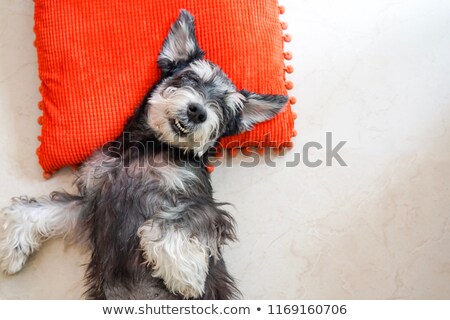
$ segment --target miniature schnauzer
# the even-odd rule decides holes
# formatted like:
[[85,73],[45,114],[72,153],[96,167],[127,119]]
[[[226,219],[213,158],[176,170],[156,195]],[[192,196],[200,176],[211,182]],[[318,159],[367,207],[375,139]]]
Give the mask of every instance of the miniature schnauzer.
[[231,299],[240,297],[234,281],[227,271],[221,253],[223,244],[235,240],[234,220],[213,197],[210,179],[206,166],[214,146],[220,137],[236,134],[251,129],[255,124],[273,118],[287,102],[287,96],[259,94],[237,89],[218,66],[205,59],[195,36],[193,15],[183,10],[173,24],[158,56],[157,63],[161,71],[161,77],[148,92],[140,106],[126,124],[122,135],[95,152],[78,170],[76,184],[79,193],[75,195],[64,192],[54,192],[48,197],[33,198],[23,197],[14,198],[11,205],[0,212],[0,268],[9,275],[18,272],[32,253],[37,251],[42,242],[52,237],[74,235],[76,241],[85,240],[92,253],[86,275],[87,297],[93,299]]

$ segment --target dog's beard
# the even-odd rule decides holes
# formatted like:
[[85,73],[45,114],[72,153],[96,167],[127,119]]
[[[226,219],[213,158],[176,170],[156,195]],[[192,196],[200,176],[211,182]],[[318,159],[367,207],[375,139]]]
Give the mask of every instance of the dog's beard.
[[[196,154],[200,156],[212,145],[219,135],[220,121],[221,117],[212,108],[208,107],[208,103],[200,93],[189,87],[176,88],[172,87],[162,87],[155,90],[154,94],[148,100],[149,107],[147,113],[148,124],[157,135],[160,140],[184,150],[191,150]],[[192,103],[204,105],[207,113],[206,121],[199,124],[194,124],[189,121],[187,115],[187,106]]]

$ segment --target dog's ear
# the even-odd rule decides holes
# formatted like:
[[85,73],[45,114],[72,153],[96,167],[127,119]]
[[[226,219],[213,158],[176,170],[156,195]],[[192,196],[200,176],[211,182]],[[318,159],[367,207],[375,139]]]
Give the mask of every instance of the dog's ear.
[[202,59],[205,53],[199,47],[195,34],[194,18],[187,10],[181,10],[178,18],[172,25],[168,35],[165,40],[159,54],[157,63],[163,73],[166,73],[172,71],[179,66],[187,63],[193,60]]
[[259,94],[243,90],[239,92],[244,96],[245,99],[243,103],[243,106],[239,123],[239,131],[241,132],[249,130],[256,124],[270,119],[274,117],[286,104],[288,100],[288,97],[283,95],[277,95]]

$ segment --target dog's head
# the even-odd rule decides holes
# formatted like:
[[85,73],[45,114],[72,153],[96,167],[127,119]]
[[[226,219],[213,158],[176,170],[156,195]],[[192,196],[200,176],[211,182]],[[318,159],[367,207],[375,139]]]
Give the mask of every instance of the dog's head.
[[218,66],[204,58],[204,52],[200,49],[195,35],[193,15],[183,9],[178,18],[173,24],[160,52],[158,58],[158,65],[162,73],[161,81],[152,92],[148,100],[147,122],[161,141],[186,150],[191,150],[200,156],[221,136],[236,134],[250,129],[257,123],[265,121],[275,116],[287,102],[287,96],[259,94],[243,90],[238,90],[226,75]]

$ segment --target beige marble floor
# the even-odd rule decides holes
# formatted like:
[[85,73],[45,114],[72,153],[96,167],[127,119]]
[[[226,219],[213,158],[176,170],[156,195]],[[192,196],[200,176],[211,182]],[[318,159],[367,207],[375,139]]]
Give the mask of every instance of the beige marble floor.
[[[294,150],[277,160],[275,169],[263,163],[254,168],[240,168],[235,158],[233,168],[218,167],[212,176],[217,199],[235,203],[240,242],[226,249],[226,258],[247,299],[450,299],[450,3],[445,0],[410,0],[406,1],[366,0],[318,1],[280,0],[288,9],[282,19],[289,21],[289,31],[295,40],[288,47],[294,54],[295,73],[288,77],[297,84],[292,92],[300,102],[294,106],[299,114]],[[33,2],[29,0],[1,0],[0,7],[0,162],[2,170],[0,182],[0,206],[6,206],[10,197],[23,194],[41,195],[58,188],[70,188],[72,178],[69,170],[64,170],[47,182],[42,179],[35,153],[39,128],[36,119],[40,113],[36,106],[39,99],[36,57],[33,45]],[[60,240],[47,242],[19,274],[12,276],[0,275],[0,298],[79,299],[82,292],[83,265],[87,258],[76,248],[65,248]],[[348,166],[333,165],[310,168],[303,164],[288,169],[285,164],[311,140],[325,145],[325,132],[332,132],[334,144],[341,140],[348,141],[340,153]],[[309,152],[310,159],[325,159],[325,149]]]

